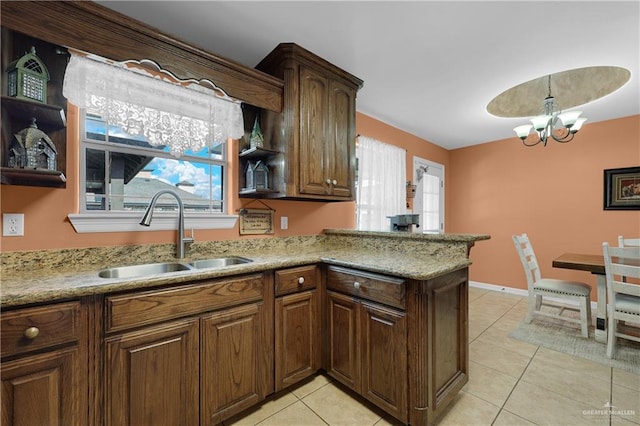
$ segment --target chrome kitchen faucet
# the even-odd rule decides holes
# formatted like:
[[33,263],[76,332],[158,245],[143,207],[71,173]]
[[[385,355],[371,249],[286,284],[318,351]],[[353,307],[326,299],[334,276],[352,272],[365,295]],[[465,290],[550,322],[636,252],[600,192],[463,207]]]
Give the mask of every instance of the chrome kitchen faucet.
[[193,228],[192,230],[191,237],[184,237],[184,206],[180,197],[176,192],[169,190],[159,190],[152,198],[139,224],[145,226],[150,226],[156,202],[161,195],[168,194],[173,196],[177,201],[179,207],[178,230],[178,238],[176,250],[176,256],[181,259],[184,258],[185,244],[189,244],[194,242],[193,233]]

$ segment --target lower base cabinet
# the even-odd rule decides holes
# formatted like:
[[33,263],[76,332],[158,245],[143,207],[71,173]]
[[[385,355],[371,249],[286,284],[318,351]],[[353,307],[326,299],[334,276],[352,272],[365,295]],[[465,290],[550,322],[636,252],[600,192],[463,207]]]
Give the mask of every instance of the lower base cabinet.
[[329,291],[327,295],[328,311],[327,319],[328,345],[328,358],[327,373],[335,379],[347,386],[401,421],[407,423],[407,359],[406,344],[407,334],[405,313],[382,306],[361,301],[339,293]]
[[148,328],[112,337],[105,341],[106,359],[105,394],[106,404],[105,423],[109,425],[198,425],[198,392],[199,374],[198,351],[198,322],[196,318]]

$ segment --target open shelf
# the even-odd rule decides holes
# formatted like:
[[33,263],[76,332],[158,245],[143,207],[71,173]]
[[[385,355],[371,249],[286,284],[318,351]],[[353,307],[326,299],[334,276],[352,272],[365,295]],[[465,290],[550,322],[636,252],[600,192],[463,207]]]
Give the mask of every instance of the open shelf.
[[1,100],[3,109],[8,112],[10,117],[14,120],[19,120],[24,121],[23,127],[28,127],[31,122],[31,118],[36,118],[36,123],[39,127],[43,125],[54,128],[62,128],[66,127],[66,119],[64,111],[61,107],[6,96],[2,96]]
[[60,171],[41,170],[31,169],[24,169],[5,167],[0,167],[0,179],[2,184],[21,185],[33,186],[36,181],[38,186],[62,188],[66,187],[66,176]]
[[262,148],[257,148],[253,148],[247,149],[241,152],[239,156],[244,159],[260,159],[265,158],[269,156],[278,154],[281,152]]

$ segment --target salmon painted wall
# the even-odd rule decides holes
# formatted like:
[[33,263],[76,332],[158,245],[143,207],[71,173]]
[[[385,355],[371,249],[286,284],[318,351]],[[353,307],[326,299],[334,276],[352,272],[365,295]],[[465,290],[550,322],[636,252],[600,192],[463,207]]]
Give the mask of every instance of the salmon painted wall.
[[512,234],[528,233],[537,256],[543,276],[587,282],[595,288],[597,278],[589,273],[555,268],[551,266],[553,259],[564,252],[602,254],[601,244],[605,241],[617,245],[617,235],[640,237],[640,211],[619,211],[603,210],[603,169],[640,166],[640,115],[585,125],[572,142],[565,144],[549,142],[547,146],[525,147],[515,138],[450,151],[451,172],[449,176],[447,196],[449,200],[449,232],[464,233],[486,233],[491,235],[491,240],[478,242],[471,252],[473,263],[470,270],[470,280],[508,287],[526,289],[525,275],[511,239]]

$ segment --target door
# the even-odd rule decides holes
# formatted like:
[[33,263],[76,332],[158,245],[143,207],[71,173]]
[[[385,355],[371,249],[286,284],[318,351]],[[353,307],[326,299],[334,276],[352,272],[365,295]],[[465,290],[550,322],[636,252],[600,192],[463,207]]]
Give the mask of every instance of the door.
[[155,426],[160,424],[183,425],[197,425],[199,420],[198,411],[198,319],[189,319],[156,326],[108,338],[105,342],[106,348],[106,393],[106,425],[118,425]]
[[313,374],[320,368],[320,347],[319,343],[320,337],[320,330],[318,326],[318,293],[313,290],[276,298],[275,317],[276,361],[275,370],[276,392]]
[[351,297],[327,290],[327,350],[326,370],[329,375],[356,391],[360,393],[360,373],[361,365],[360,361],[359,302]]
[[201,319],[201,399],[202,425],[215,425],[235,414],[260,402],[265,396],[264,375],[259,362],[259,353],[265,350],[261,337],[263,310],[262,302],[219,311]]
[[406,315],[402,312],[396,311],[380,305],[362,302],[362,324],[362,395],[372,402],[399,419],[407,422],[407,343]]
[[416,190],[413,208],[414,213],[419,214],[420,225],[418,228],[414,228],[414,232],[429,233],[444,233],[444,165],[429,161],[418,157],[414,157],[413,164],[413,178],[416,185]]
[[83,370],[79,361],[79,351],[76,347],[25,357],[15,360],[2,363],[2,411],[1,422],[3,426],[23,425],[27,426],[34,425],[60,426],[85,424],[87,420],[86,406],[80,402],[85,401],[81,394],[83,388],[79,381]]

